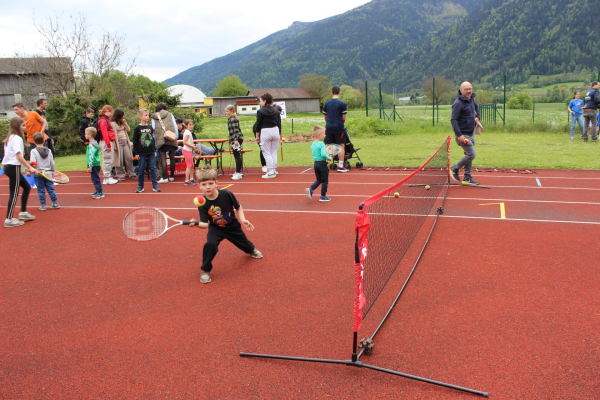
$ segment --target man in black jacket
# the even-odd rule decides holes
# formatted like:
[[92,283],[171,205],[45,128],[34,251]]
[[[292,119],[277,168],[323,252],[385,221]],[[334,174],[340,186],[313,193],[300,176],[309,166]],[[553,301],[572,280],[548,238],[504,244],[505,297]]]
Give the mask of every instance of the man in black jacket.
[[471,82],[463,82],[460,87],[457,97],[452,106],[451,122],[455,135],[455,139],[457,143],[464,151],[464,157],[457,163],[450,168],[453,179],[460,181],[459,170],[464,167],[464,176],[463,181],[476,185],[480,184],[471,177],[472,162],[476,156],[474,137],[475,124],[479,122],[479,108],[475,99],[476,95],[473,91]]
[[584,122],[583,141],[588,142],[588,131],[591,130],[591,140],[596,142],[597,138],[596,132],[597,128],[597,120],[598,106],[600,103],[600,95],[599,91],[600,85],[599,81],[593,81],[590,89],[585,96],[584,101],[583,112]]
[[94,115],[94,110],[90,108],[88,108],[87,107],[85,116],[82,118],[79,124],[78,131],[82,144],[86,146],[89,144],[85,137],[85,129],[94,125],[93,117]]

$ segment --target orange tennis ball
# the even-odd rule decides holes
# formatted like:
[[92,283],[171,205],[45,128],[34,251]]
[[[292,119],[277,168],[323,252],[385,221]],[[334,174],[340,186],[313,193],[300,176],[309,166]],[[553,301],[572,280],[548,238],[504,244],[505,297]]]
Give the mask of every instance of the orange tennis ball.
[[205,203],[206,201],[203,195],[198,195],[200,196],[196,196],[193,201],[194,203],[197,207],[202,207]]
[[469,142],[469,141],[466,137],[464,140],[465,145],[466,144],[470,143]]
[[37,167],[37,163],[35,162],[31,162],[30,165],[35,167],[36,165]]
[[395,198],[398,198],[399,197],[399,193],[397,192],[395,192],[394,195]]

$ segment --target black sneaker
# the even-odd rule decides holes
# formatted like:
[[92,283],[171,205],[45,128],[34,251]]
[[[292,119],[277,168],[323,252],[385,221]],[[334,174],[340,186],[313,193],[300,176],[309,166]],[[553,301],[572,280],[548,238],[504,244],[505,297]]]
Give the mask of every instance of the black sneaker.
[[158,187],[153,187],[153,191],[156,192],[161,192],[161,189]]
[[460,182],[459,170],[451,167],[450,169],[452,178],[457,181]]
[[479,182],[473,179],[471,175],[467,175],[465,174],[463,181],[463,185],[464,183],[464,182],[468,182],[468,184],[475,185],[479,185]]
[[140,193],[144,191],[144,188],[143,187],[139,187],[137,188],[135,193]]

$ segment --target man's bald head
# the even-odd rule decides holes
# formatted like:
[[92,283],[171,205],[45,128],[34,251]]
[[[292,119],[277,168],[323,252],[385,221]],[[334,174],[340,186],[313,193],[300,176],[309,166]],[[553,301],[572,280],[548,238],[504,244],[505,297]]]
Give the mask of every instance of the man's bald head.
[[466,81],[461,84],[460,89],[461,95],[466,98],[469,99],[471,98],[473,91],[472,85],[470,82]]

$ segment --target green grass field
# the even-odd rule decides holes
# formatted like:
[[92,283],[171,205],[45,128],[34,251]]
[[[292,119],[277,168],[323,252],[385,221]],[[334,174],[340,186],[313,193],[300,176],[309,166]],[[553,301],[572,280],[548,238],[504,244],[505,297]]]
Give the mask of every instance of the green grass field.
[[[496,125],[485,124],[486,130],[482,136],[476,138],[477,157],[474,164],[479,167],[511,168],[600,169],[600,143],[582,142],[576,128],[576,140],[570,140],[570,125],[564,104],[536,105],[535,123],[532,123],[532,110],[506,110],[506,126],[498,117]],[[362,129],[350,129],[351,138],[365,166],[418,166],[428,159],[448,135],[454,135],[450,123],[450,106],[440,106],[439,121],[433,128],[431,106],[397,107],[404,122],[386,122],[382,124],[388,134],[382,135]],[[311,142],[298,142],[297,134],[310,133],[315,125],[325,125],[322,114],[289,114],[282,124],[283,137],[292,138],[293,142],[284,144],[284,160],[279,166],[312,166],[312,159],[310,149]],[[225,118],[205,118],[202,137],[221,138],[227,137],[227,122]],[[85,155],[56,158],[57,169],[63,171],[85,170]],[[253,143],[245,143],[245,148],[253,151],[246,154],[244,159],[246,166],[259,166],[258,146]],[[361,127],[365,116],[365,110],[348,112],[347,124]],[[240,123],[247,140],[252,138],[251,130],[256,118],[252,116],[241,116]],[[463,156],[452,141],[451,156],[453,162]],[[233,165],[232,155],[224,154],[223,166]],[[370,116],[379,115],[378,111],[370,110]]]

